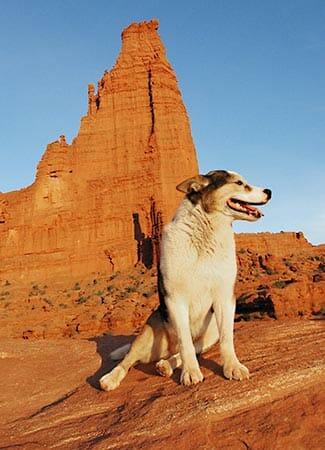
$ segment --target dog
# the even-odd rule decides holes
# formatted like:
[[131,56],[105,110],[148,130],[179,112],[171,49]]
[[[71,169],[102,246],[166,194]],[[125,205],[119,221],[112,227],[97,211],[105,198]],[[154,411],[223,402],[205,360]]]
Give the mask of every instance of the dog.
[[243,380],[249,378],[249,371],[237,358],[234,347],[233,332],[235,309],[234,286],[237,272],[234,233],[231,224],[235,220],[257,221],[263,215],[257,206],[266,204],[271,199],[271,190],[250,185],[243,177],[235,172],[216,170],[203,175],[197,175],[180,183],[175,189],[186,194],[172,221],[164,227],[161,242],[161,254],[158,272],[158,289],[160,304],[147,321],[141,334],[139,334],[131,345],[124,346],[111,353],[111,359],[122,360],[114,369],[99,380],[102,390],[109,391],[117,388],[131,367],[138,363],[156,362],[156,369],[162,376],[170,377],[176,368],[181,367],[181,383],[186,386],[194,385],[204,380],[196,355],[206,352],[219,340],[224,376],[228,379]]

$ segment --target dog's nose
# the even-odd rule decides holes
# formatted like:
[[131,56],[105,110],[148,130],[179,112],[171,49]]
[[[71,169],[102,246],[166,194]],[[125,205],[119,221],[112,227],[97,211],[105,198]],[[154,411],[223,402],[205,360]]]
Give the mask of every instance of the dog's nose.
[[267,196],[267,200],[268,200],[270,199],[272,195],[272,191],[269,189],[264,189],[263,191]]

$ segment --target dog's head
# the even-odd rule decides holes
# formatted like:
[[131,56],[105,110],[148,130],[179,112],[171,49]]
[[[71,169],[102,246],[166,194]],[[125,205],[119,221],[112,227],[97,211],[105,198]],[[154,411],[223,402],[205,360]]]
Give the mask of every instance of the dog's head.
[[190,201],[194,204],[200,203],[203,209],[208,213],[221,213],[232,218],[234,220],[239,220],[256,221],[264,214],[255,206],[267,204],[271,197],[271,190],[250,185],[242,176],[234,172],[222,170],[214,170],[205,175],[198,175],[184,181],[177,186],[177,190],[185,193]]

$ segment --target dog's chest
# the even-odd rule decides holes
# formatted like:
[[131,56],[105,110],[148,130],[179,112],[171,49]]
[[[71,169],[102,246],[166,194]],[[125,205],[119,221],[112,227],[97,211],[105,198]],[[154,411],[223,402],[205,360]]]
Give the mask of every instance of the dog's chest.
[[190,326],[193,337],[199,336],[207,318],[211,313],[214,302],[224,295],[224,287],[227,286],[233,287],[236,276],[236,259],[231,254],[228,258],[202,260],[197,266],[195,271],[192,275],[193,294],[188,299]]

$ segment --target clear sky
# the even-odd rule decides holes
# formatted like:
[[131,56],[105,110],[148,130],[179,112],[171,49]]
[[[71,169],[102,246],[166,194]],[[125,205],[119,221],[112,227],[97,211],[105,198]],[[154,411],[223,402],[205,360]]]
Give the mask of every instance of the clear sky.
[[47,144],[65,133],[69,142],[77,134],[80,118],[87,110],[87,83],[97,83],[105,70],[112,67],[119,51],[121,30],[131,22],[159,18],[160,34],[167,48],[168,57],[177,74],[185,103],[191,120],[192,130],[202,173],[214,169],[228,169],[240,172],[252,183],[272,188],[274,195],[272,201],[265,209],[265,218],[254,224],[237,223],[237,231],[261,231],[302,230],[313,243],[325,242],[325,210],[324,206],[325,162],[325,0],[136,0],[11,0],[1,2],[0,21],[0,82],[0,191],[5,192],[23,187],[33,182],[37,164]]

